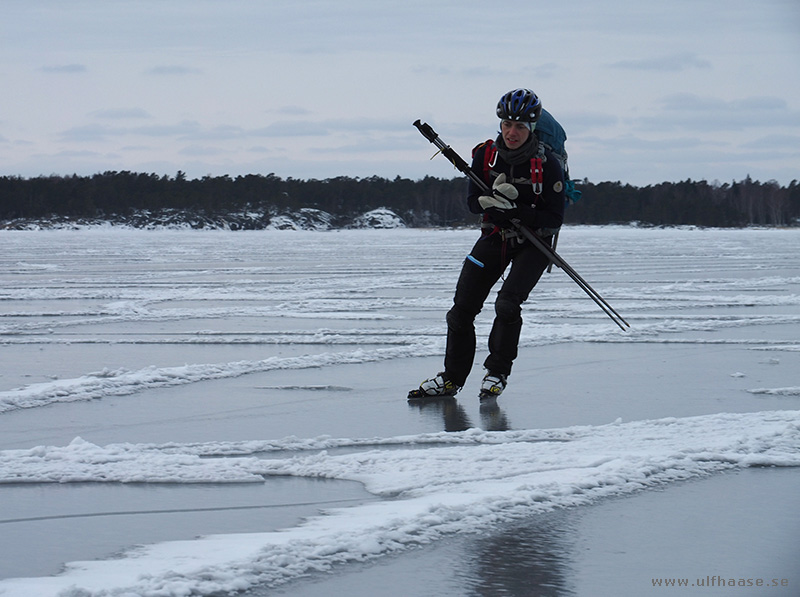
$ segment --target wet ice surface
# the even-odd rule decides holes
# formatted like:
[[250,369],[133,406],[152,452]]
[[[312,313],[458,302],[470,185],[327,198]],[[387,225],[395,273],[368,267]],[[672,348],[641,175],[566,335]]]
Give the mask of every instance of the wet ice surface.
[[[796,510],[800,479],[793,469],[749,469],[655,489],[626,498],[603,500],[584,508],[561,509],[498,526],[489,533],[461,534],[404,554],[357,566],[340,573],[315,575],[278,589],[256,588],[248,596],[284,595],[298,597],[404,595],[385,587],[411,587],[409,594],[429,596],[487,595],[511,597],[526,596],[551,597],[605,595],[632,597],[673,591],[722,597],[734,594],[756,594],[744,587],[737,590],[706,582],[707,576],[741,579],[790,579],[790,587],[764,587],[765,594],[794,595],[797,556],[800,551],[800,517]],[[689,584],[683,589],[652,586],[655,579],[686,579]],[[689,588],[700,581],[706,586]]]
[[[519,551],[529,554],[538,594],[590,594],[593,585],[633,596],[651,588],[650,577],[714,575],[787,577],[796,589],[798,511],[787,506],[798,491],[800,232],[791,230],[642,230],[627,228],[567,228],[558,250],[634,327],[623,334],[561,271],[546,275],[526,305],[520,358],[497,411],[480,412],[475,396],[480,377],[479,365],[456,402],[408,406],[405,391],[440,368],[444,319],[461,262],[476,237],[473,231],[377,231],[224,233],[103,230],[3,233],[0,237],[0,492],[3,496],[0,577],[41,577],[0,582],[0,595],[50,595],[72,585],[99,592],[127,588],[138,594],[252,589],[253,594],[328,594],[341,588],[365,596],[396,574],[432,594],[520,594],[518,567],[485,564],[489,545],[507,562]],[[752,565],[753,524],[769,538],[759,550],[772,567]],[[490,302],[477,321],[480,364],[492,313]],[[453,571],[436,582],[415,570],[430,560]],[[674,531],[679,512],[705,512],[704,522]],[[712,541],[724,556],[709,554],[709,529],[726,530]],[[653,528],[644,542],[636,530],[649,520]]]

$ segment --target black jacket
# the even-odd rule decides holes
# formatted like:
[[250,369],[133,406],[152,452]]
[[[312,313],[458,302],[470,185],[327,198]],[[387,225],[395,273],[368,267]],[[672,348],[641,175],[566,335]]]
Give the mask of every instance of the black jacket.
[[[473,159],[471,168],[490,188],[498,174],[505,173],[508,181],[515,185],[519,195],[516,201],[517,209],[507,215],[520,220],[522,224],[535,231],[541,229],[553,231],[559,229],[563,222],[565,204],[564,183],[564,175],[558,160],[548,149],[544,150],[542,191],[540,195],[535,195],[531,179],[531,166],[530,161],[514,166],[507,163],[498,155],[493,167],[483,166],[486,162],[486,152],[491,150],[493,141],[488,141],[477,146],[473,151]],[[485,213],[478,201],[479,196],[488,194],[470,179],[467,200],[471,213],[480,214]]]

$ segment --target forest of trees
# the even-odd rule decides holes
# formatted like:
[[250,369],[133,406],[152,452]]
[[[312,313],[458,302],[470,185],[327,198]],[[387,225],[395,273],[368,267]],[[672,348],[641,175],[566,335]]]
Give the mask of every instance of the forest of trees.
[[[304,208],[318,209],[339,218],[347,218],[381,207],[391,209],[410,226],[455,226],[474,223],[476,217],[468,212],[464,198],[467,184],[465,178],[443,179],[427,177],[420,180],[340,177],[322,180],[283,179],[273,174],[261,175],[204,177],[190,180],[180,170],[174,177],[114,170],[89,176],[0,177],[0,227],[12,221],[52,217],[73,218],[110,218],[142,211],[185,210],[197,213],[216,214],[246,209],[274,213],[288,213]],[[566,222],[573,224],[636,223],[657,226],[693,225],[710,227],[779,226],[800,225],[800,183],[795,179],[786,187],[773,181],[757,182],[748,178],[742,181],[722,184],[691,180],[640,187],[614,182],[578,181],[577,188],[583,193],[580,201],[568,207]]]

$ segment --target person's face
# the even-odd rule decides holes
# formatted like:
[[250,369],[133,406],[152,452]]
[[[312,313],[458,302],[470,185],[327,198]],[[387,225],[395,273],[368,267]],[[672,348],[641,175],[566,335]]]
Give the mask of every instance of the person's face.
[[501,133],[507,148],[513,150],[525,143],[530,135],[530,131],[526,124],[521,122],[515,121],[503,120],[501,123]]

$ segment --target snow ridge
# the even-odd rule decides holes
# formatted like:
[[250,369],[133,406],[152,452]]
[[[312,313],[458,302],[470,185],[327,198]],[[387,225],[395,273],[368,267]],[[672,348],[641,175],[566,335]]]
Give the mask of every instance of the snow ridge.
[[[545,430],[490,432],[473,429],[464,432],[374,439],[288,438],[281,441],[197,444],[114,444],[102,447],[77,438],[64,447],[45,446],[0,452],[0,482],[102,482],[193,483],[269,482],[269,477],[284,475],[354,480],[383,500],[329,510],[295,527],[274,532],[216,535],[192,541],[173,541],[140,548],[113,560],[70,563],[63,574],[54,577],[0,581],[0,596],[80,597],[209,595],[244,590],[257,584],[275,586],[314,571],[326,571],[341,563],[363,561],[423,544],[452,533],[473,532],[538,512],[587,504],[604,497],[626,495],[643,489],[741,467],[764,466],[800,466],[800,411],[769,411],[739,414],[719,414]],[[261,459],[258,453],[286,449],[286,457]],[[354,447],[350,454],[330,454],[326,448]],[[418,443],[432,444],[425,450],[412,449]],[[314,453],[290,455],[300,449]]]
[[[176,367],[148,367],[135,371],[122,369],[97,372],[72,379],[57,380],[35,384],[16,389],[0,392],[0,413],[25,408],[32,408],[60,402],[71,402],[98,399],[105,397],[130,395],[142,391],[216,379],[231,378],[253,373],[284,369],[301,369],[331,365],[374,362],[408,356],[416,356],[427,351],[411,347],[395,347],[339,353],[328,353],[296,357],[272,357],[257,361],[244,361],[216,364],[192,364]],[[429,354],[435,354],[431,348]]]

